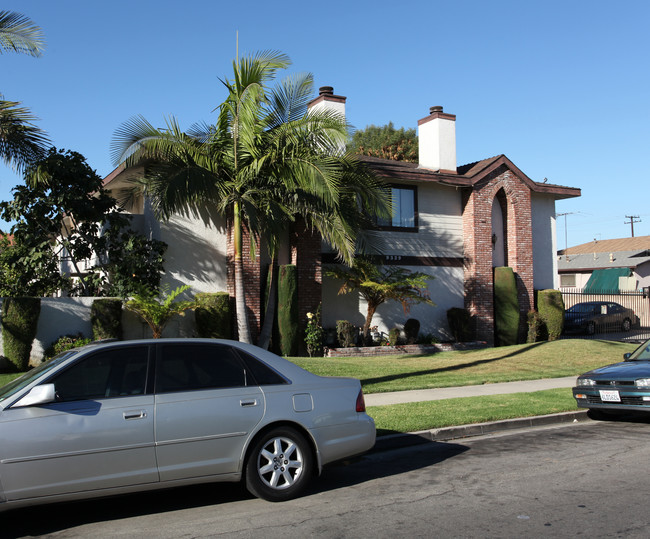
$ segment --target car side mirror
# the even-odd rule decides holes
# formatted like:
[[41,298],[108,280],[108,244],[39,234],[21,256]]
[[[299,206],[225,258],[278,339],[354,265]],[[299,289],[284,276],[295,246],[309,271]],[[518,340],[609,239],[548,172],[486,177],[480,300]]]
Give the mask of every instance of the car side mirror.
[[16,406],[27,406],[50,403],[55,401],[55,388],[54,384],[43,384],[34,387],[24,396],[13,405]]
[[624,361],[628,361],[630,359],[631,355],[631,353],[625,353],[623,356]]

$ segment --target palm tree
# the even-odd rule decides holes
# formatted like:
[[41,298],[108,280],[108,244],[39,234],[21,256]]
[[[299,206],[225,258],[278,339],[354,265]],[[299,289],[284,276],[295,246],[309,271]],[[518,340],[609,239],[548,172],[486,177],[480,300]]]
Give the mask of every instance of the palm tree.
[[358,291],[367,303],[367,314],[363,329],[364,341],[368,342],[370,338],[369,332],[373,316],[380,305],[389,300],[400,301],[406,315],[412,305],[420,303],[435,305],[428,295],[427,290],[427,281],[435,278],[430,275],[419,272],[412,272],[404,268],[396,266],[383,267],[375,265],[372,261],[364,257],[357,257],[350,267],[338,267],[330,269],[327,273],[328,276],[343,281],[338,293],[343,294]]
[[368,240],[358,232],[369,224],[372,215],[390,215],[390,204],[385,186],[354,158],[341,150],[347,137],[347,126],[343,118],[333,113],[308,111],[307,105],[313,90],[313,80],[310,74],[288,78],[273,88],[267,87],[278,71],[291,65],[289,58],[280,52],[265,51],[233,61],[233,78],[222,81],[229,94],[220,106],[217,122],[212,125],[195,125],[185,134],[172,117],[164,129],[156,129],[142,117],[133,118],[118,129],[111,148],[117,163],[125,161],[127,167],[147,162],[146,173],[139,187],[145,190],[158,214],[164,218],[178,211],[197,211],[206,204],[212,204],[220,214],[231,217],[234,237],[236,309],[240,341],[252,342],[247,317],[243,277],[243,230],[249,230],[253,253],[258,240],[264,240],[273,259],[277,247],[296,215],[302,216],[309,227],[319,232],[344,261],[351,262],[359,239]]
[[[17,170],[22,170],[26,164],[43,156],[45,147],[50,143],[44,132],[33,124],[35,118],[30,114],[28,109],[20,106],[20,102],[6,101],[0,93],[0,158],[8,165]],[[18,13],[2,10],[0,14],[0,55],[5,51],[22,53],[34,56],[40,56],[44,46],[44,41],[41,29],[28,18]]]

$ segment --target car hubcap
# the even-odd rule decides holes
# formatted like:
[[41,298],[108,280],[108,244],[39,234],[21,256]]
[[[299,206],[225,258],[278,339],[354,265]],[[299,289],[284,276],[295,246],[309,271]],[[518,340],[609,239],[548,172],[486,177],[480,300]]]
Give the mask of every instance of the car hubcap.
[[284,489],[290,487],[298,480],[302,473],[304,463],[303,456],[299,448],[290,438],[278,437],[267,441],[260,452],[258,459],[258,473],[263,482],[270,487],[276,489]]

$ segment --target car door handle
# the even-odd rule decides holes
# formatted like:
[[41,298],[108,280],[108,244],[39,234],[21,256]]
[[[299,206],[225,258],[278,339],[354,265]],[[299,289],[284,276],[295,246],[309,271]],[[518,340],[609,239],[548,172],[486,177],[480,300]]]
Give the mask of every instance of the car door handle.
[[142,410],[138,410],[140,411],[132,411],[124,412],[123,415],[124,419],[127,420],[142,419],[146,418],[146,411]]
[[257,406],[258,404],[257,398],[252,400],[241,400],[240,402],[240,406],[244,407],[248,407]]

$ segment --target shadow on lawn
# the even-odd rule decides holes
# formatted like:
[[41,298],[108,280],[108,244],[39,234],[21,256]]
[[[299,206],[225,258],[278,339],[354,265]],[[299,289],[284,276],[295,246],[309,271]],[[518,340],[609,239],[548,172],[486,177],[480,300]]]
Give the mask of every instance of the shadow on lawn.
[[538,343],[534,343],[505,355],[489,359],[484,359],[466,363],[452,365],[444,367],[413,372],[408,372],[372,378],[361,378],[362,387],[363,386],[419,376],[435,374],[446,372],[451,372],[473,367],[517,356],[530,350],[545,344],[543,341]]

